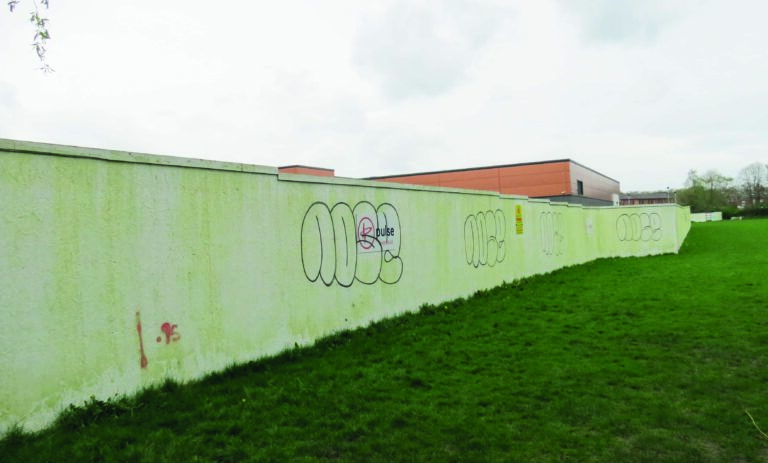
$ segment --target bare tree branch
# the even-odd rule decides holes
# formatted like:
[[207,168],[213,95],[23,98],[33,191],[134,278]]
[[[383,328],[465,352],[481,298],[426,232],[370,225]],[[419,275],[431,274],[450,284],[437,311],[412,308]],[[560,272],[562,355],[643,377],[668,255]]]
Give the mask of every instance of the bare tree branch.
[[764,197],[764,192],[768,178],[768,171],[765,165],[755,162],[745,167],[740,171],[739,176],[744,193],[751,207],[759,207]]

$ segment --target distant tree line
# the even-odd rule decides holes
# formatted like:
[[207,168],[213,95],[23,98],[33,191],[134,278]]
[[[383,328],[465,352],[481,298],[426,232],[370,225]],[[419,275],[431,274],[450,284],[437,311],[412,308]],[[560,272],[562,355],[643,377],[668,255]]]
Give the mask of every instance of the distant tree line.
[[705,212],[722,211],[725,218],[736,215],[752,216],[757,215],[768,215],[768,164],[756,163],[749,165],[740,170],[737,179],[726,176],[715,170],[709,170],[701,174],[694,170],[689,171],[685,187],[675,192],[678,204],[690,206],[692,212]]

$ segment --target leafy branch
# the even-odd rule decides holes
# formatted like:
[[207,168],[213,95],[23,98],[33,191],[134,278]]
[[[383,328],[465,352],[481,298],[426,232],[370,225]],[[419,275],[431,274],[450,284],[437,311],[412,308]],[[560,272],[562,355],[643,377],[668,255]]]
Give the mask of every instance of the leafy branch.
[[[48,30],[48,18],[41,16],[39,6],[37,0],[33,0],[34,11],[30,12],[29,20],[33,25],[35,32],[32,45],[42,65],[41,70],[46,73],[54,71],[47,62],[46,57],[46,43],[50,38],[50,34]],[[7,3],[12,14],[22,0],[8,0]],[[49,9],[49,0],[40,0],[40,4]]]

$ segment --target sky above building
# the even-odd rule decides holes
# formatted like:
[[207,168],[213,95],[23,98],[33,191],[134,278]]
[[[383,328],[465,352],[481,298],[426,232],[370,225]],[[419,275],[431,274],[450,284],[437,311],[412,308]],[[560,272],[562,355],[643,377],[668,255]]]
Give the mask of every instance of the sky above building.
[[736,178],[740,169],[754,162],[768,162],[768,3],[762,0],[482,0],[322,1],[310,0],[202,2],[133,0],[128,2],[50,0],[48,62],[56,72],[43,74],[31,44],[34,31],[26,19],[33,0],[22,0],[14,14],[0,10],[0,138],[6,138],[274,166],[301,164],[335,169],[338,176],[362,177],[569,158],[620,181],[623,191],[682,188],[689,170],[714,170]]

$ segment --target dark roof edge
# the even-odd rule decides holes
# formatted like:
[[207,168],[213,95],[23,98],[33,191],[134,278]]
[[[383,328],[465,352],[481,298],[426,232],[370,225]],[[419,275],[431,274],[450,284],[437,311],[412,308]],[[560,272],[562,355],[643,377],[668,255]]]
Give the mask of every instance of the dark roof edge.
[[619,181],[600,172],[596,170],[586,166],[578,162],[569,159],[570,162],[581,167],[599,175],[615,182],[620,184],[620,182]]
[[524,166],[545,164],[567,162],[574,162],[569,159],[559,159],[557,160],[540,161],[509,164],[464,168],[434,171],[413,173],[394,175],[367,177],[364,179],[371,180],[401,177],[408,177],[412,176],[460,172],[492,169],[499,168]]

